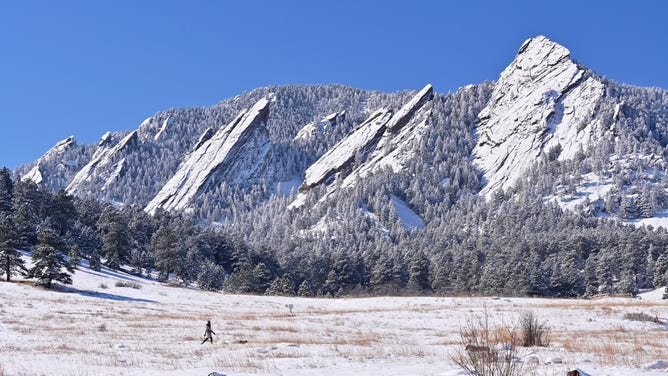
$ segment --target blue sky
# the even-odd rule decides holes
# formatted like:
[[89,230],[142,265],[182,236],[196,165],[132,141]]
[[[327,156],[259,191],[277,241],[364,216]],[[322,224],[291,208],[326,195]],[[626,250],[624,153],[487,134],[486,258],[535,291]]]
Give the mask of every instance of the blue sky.
[[62,1],[6,0],[0,3],[0,165],[14,168],[35,160],[57,142],[73,134],[79,143],[95,143],[107,131],[136,129],[141,121],[159,111],[175,107],[206,106],[255,88],[268,85],[337,83],[360,88],[392,92],[407,89],[418,89],[431,82],[437,92],[447,93],[467,84],[494,80],[511,61],[524,40],[541,34],[569,48],[572,58],[615,81],[641,86],[657,86],[668,90],[668,1],[436,1],[353,0],[311,1],[138,0]]

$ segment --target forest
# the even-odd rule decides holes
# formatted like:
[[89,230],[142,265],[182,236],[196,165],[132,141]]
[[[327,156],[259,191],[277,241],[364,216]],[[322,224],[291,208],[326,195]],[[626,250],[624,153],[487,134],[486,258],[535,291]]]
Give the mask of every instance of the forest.
[[[307,239],[296,237],[291,242],[272,247],[270,238],[264,245],[251,246],[237,234],[196,224],[191,219],[161,211],[152,216],[135,206],[118,207],[90,199],[81,199],[60,191],[53,193],[29,180],[13,181],[7,168],[0,170],[0,265],[7,281],[18,275],[33,279],[37,285],[51,286],[52,282],[71,283],[71,275],[83,261],[97,271],[103,265],[178,285],[195,285],[203,289],[237,293],[312,296],[418,295],[521,295],[576,297],[600,295],[634,295],[641,289],[667,285],[668,279],[668,233],[664,229],[638,228],[562,210],[555,204],[545,204],[526,195],[509,201],[498,199],[487,202],[472,196],[459,200],[437,226],[430,226],[420,238],[405,238],[393,244],[391,237],[372,238],[378,227],[369,219],[348,224],[357,231],[340,230],[340,234],[329,238]],[[28,268],[20,256],[23,249],[31,255],[33,267]]]
[[[623,85],[602,79],[607,93],[597,105],[596,119],[610,128],[598,142],[569,160],[559,160],[560,149],[548,150],[509,191],[496,191],[488,198],[478,194],[486,181],[471,156],[476,143],[477,116],[487,103],[494,83],[487,82],[463,88],[454,93],[436,94],[429,108],[428,127],[411,145],[412,155],[400,172],[388,168],[372,172],[359,184],[330,193],[325,186],[311,190],[302,209],[288,209],[298,192],[280,187],[285,182],[300,180],[308,167],[364,119],[368,112],[382,107],[397,109],[412,95],[408,92],[388,94],[336,86],[288,86],[257,89],[209,108],[172,109],[155,115],[140,126],[136,143],[124,151],[114,184],[95,185],[94,179],[81,187],[82,195],[72,196],[64,188],[95,152],[96,146],[76,145],[57,157],[37,163],[45,179],[40,184],[22,178],[35,164],[0,173],[0,265],[7,279],[22,274],[45,286],[55,280],[64,284],[82,261],[97,269],[103,265],[179,285],[195,285],[204,289],[238,293],[314,296],[412,295],[480,295],[578,297],[629,295],[668,284],[668,232],[662,227],[632,225],[634,220],[653,217],[667,209],[668,93],[664,90]],[[235,185],[222,181],[201,194],[187,211],[146,213],[143,209],[206,132],[221,126],[261,97],[273,97],[267,129],[271,145],[269,174]],[[399,198],[425,221],[424,229],[405,227],[390,197]],[[606,183],[610,188],[599,200],[582,200],[569,210],[562,203],[575,201],[592,182]],[[315,124],[332,113],[346,113],[334,122],[317,128],[313,137],[301,139],[295,137],[306,124]],[[35,266],[27,269],[20,259],[20,249],[29,253]],[[117,140],[128,134],[121,131],[109,137]]]

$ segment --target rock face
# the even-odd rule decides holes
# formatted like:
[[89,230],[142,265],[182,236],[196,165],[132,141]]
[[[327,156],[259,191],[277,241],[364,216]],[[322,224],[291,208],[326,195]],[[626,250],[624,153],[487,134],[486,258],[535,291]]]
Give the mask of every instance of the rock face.
[[43,163],[48,162],[52,162],[61,159],[60,163],[64,165],[72,164],[70,161],[62,160],[62,155],[69,149],[76,146],[76,142],[75,137],[71,136],[59,142],[42,156],[31,170],[23,176],[23,180],[31,180],[40,185],[44,181],[40,168]]
[[137,131],[133,131],[126,136],[119,142],[116,145],[112,145],[112,137],[109,133],[105,134],[99,144],[99,148],[95,153],[89,163],[84,166],[75,176],[65,190],[70,194],[77,195],[84,194],[89,184],[92,183],[103,190],[114,181],[124,168],[125,163],[124,152],[138,142]]
[[293,141],[307,141],[313,137],[320,132],[325,132],[330,128],[334,126],[345,118],[345,111],[330,114],[321,120],[316,124],[315,122],[311,122],[304,126],[297,134],[293,139]]
[[351,134],[342,140],[329,150],[317,161],[306,170],[304,182],[300,188],[300,191],[304,192],[326,181],[334,175],[348,167],[354,160],[357,155],[362,154],[368,154],[369,150],[378,142],[383,133],[386,129],[385,125],[390,121],[392,114],[391,110],[383,109],[379,109],[372,114]]
[[256,103],[250,110],[243,111],[230,123],[204,142],[200,143],[182,163],[177,171],[145,208],[147,212],[154,213],[157,208],[162,208],[166,210],[181,210],[186,208],[198,194],[206,189],[208,185],[224,180],[231,183],[239,181],[246,181],[257,171],[261,168],[262,163],[269,150],[270,145],[265,126],[269,115],[269,101],[264,97]]
[[602,129],[594,117],[597,105],[604,93],[604,85],[591,74],[571,61],[569,50],[541,36],[525,41],[514,60],[502,73],[494,88],[491,100],[479,114],[478,143],[473,152],[478,166],[483,170],[487,182],[481,193],[488,196],[497,189],[505,190],[514,184],[529,166],[551,150],[561,149],[560,159],[572,158],[579,149],[585,150],[590,143],[601,135]]
[[371,173],[385,167],[389,167],[396,173],[403,169],[405,163],[414,153],[411,141],[420,136],[422,132],[428,125],[428,118],[431,113],[431,109],[425,105],[433,99],[433,90],[431,85],[427,85],[395,114],[387,124],[387,130],[366,161],[358,167],[343,180],[342,187],[352,186]]
[[[374,112],[348,136],[338,143],[306,170],[304,181],[300,188],[301,195],[290,207],[300,206],[304,198],[303,194],[318,185],[328,183],[335,175],[340,174],[345,175],[344,186],[353,186],[358,178],[365,176],[378,168],[389,165],[400,168],[401,154],[407,151],[401,148],[419,132],[414,132],[416,127],[420,124],[424,125],[428,112],[421,111],[426,104],[434,97],[432,85],[427,85],[419,92],[394,115],[389,109],[381,109]],[[353,162],[360,163],[356,168],[352,169]]]

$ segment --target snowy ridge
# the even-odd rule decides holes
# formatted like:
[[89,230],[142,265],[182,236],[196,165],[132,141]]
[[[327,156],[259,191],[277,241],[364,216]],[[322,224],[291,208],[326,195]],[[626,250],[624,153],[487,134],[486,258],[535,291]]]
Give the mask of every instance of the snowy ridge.
[[604,93],[603,84],[571,61],[569,49],[540,36],[528,40],[523,44],[513,62],[502,72],[493,92],[490,102],[479,114],[480,124],[478,128],[479,141],[473,153],[479,166],[484,172],[487,183],[481,194],[488,196],[497,189],[506,189],[512,186],[531,164],[552,148],[561,147],[560,159],[572,158],[579,149],[585,150],[591,141],[595,141],[601,134],[600,127],[592,120],[597,104]]
[[[43,177],[40,168],[41,163],[45,161],[51,161],[59,158],[66,151],[72,147],[76,145],[76,141],[73,135],[69,137],[60,141],[53,147],[45,153],[42,157],[38,159],[34,167],[26,174],[23,177],[24,180],[31,180],[39,185],[43,181]],[[67,165],[72,163],[68,161],[62,161],[62,163]]]
[[163,122],[162,125],[159,130],[154,137],[154,141],[158,141],[163,134],[165,133],[167,128],[170,123],[171,117],[167,117]]
[[394,115],[388,124],[388,128],[370,157],[343,180],[342,187],[351,187],[368,175],[385,167],[390,167],[396,174],[404,169],[406,161],[414,155],[412,141],[422,135],[424,131],[429,125],[427,121],[431,111],[426,105],[433,97],[432,85],[428,85],[415,96]]
[[338,122],[345,117],[345,111],[341,111],[330,114],[325,117],[316,124],[315,122],[311,122],[305,125],[297,134],[293,139],[293,141],[309,140],[313,137],[319,132],[324,132],[330,127],[334,126]]
[[223,128],[193,151],[182,164],[177,171],[145,208],[147,212],[154,213],[157,208],[161,207],[167,210],[181,210],[186,208],[191,202],[206,186],[215,172],[221,172],[234,179],[244,179],[250,176],[258,167],[258,162],[262,160],[268,151],[269,142],[264,128],[269,114],[269,101],[264,97],[256,103],[250,110],[241,112],[230,124]]
[[117,161],[119,155],[130,145],[137,141],[137,131],[133,131],[123,138],[119,143],[112,147],[107,147],[111,141],[111,136],[109,133],[105,134],[100,142],[100,147],[95,153],[90,162],[79,171],[67,187],[66,191],[71,194],[75,195],[84,193],[83,188],[84,183],[97,179],[103,181],[105,186],[111,184],[122,168],[124,159]]
[[324,182],[335,174],[347,168],[356,158],[361,157],[363,163],[369,157],[373,160],[380,159],[377,154],[388,154],[385,146],[406,139],[406,134],[396,138],[393,134],[399,131],[408,124],[418,110],[426,103],[433,98],[433,89],[429,83],[421,90],[395,114],[386,109],[377,110],[351,134],[337,144],[306,170],[305,179],[300,191],[304,192]]
[[377,141],[385,130],[385,126],[392,116],[392,111],[385,109],[380,109],[375,112],[355,130],[352,134],[345,138],[328,151],[317,161],[306,170],[304,182],[299,191],[306,191],[323,182],[350,164],[358,153],[364,153],[367,148],[376,141]]
[[[290,209],[301,207],[305,201],[308,188],[324,182],[335,174],[345,170],[347,164],[359,157],[363,158],[362,163],[344,177],[341,187],[352,187],[373,172],[388,166],[396,173],[404,169],[404,164],[413,154],[411,147],[411,141],[420,136],[428,125],[427,120],[431,112],[430,108],[425,105],[433,99],[433,88],[429,83],[413,97],[395,114],[388,119],[380,121],[369,132],[369,124],[378,117],[382,119],[389,117],[390,112],[385,110],[382,115],[377,111],[354,132],[338,144],[307,170],[307,178],[300,189],[300,193],[290,205]],[[405,228],[411,230],[424,228],[424,221],[404,202],[394,196],[390,198],[396,209]],[[339,188],[332,185],[320,201],[323,201]],[[308,180],[309,172],[320,178]]]

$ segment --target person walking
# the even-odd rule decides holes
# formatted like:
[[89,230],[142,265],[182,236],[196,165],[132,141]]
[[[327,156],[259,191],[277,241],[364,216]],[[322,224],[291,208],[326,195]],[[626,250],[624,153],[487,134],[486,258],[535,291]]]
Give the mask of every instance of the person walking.
[[211,322],[209,321],[207,321],[204,336],[205,337],[201,344],[203,344],[208,340],[210,340],[211,344],[213,344],[213,340],[212,335],[213,335],[217,334],[211,329]]

